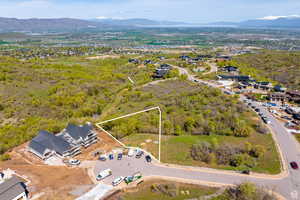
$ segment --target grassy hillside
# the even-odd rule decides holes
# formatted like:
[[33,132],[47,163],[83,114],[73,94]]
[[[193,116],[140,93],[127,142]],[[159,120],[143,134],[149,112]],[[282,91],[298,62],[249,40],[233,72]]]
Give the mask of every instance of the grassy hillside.
[[[179,135],[183,134],[206,135],[214,134],[223,135],[248,136],[252,133],[262,131],[263,125],[256,120],[256,116],[240,103],[237,97],[232,97],[227,95],[223,95],[221,91],[197,84],[191,83],[188,81],[174,80],[159,83],[155,85],[150,85],[146,87],[128,91],[124,94],[118,106],[117,105],[111,115],[117,115],[121,113],[128,113],[159,105],[163,109],[164,129],[165,135]],[[140,130],[141,124],[146,125],[149,121],[152,122],[151,118],[145,118],[139,122],[136,131],[144,133],[150,133],[155,132],[155,127],[150,127],[147,129]],[[107,124],[107,128],[115,127],[118,122]],[[134,116],[131,121],[134,125]],[[155,117],[155,114],[150,115]],[[147,117],[148,115],[143,116]]]
[[[262,134],[268,133],[268,129],[262,124],[255,114],[238,101],[237,97],[233,97],[222,94],[219,90],[181,80],[172,80],[128,91],[123,94],[119,102],[110,113],[108,119],[148,108],[156,106],[160,106],[163,112],[163,120],[162,161],[169,163],[239,170],[250,168],[254,171],[275,174],[280,172],[280,164],[274,143],[270,134]],[[156,111],[152,111],[105,124],[105,128],[125,143],[131,146],[138,146],[146,149],[157,156],[158,154],[158,145],[154,142],[158,140],[158,115]]]
[[269,79],[273,80],[291,89],[300,89],[300,52],[278,51],[269,51],[265,50],[267,51],[262,51],[256,54],[241,55],[235,58],[233,62],[239,66],[241,66],[241,72],[245,74],[249,74],[256,78],[264,80]]
[[151,81],[151,73],[154,69],[151,67],[138,68],[136,65],[128,64],[128,58],[124,57],[119,59],[89,60],[83,57],[67,57],[45,60],[36,59],[25,61],[15,59],[8,57],[0,57],[0,145],[0,154],[12,147],[31,139],[40,129],[57,132],[64,128],[68,122],[75,121],[96,120],[102,113],[103,109],[113,101],[118,92],[125,88],[129,87],[128,75],[134,80],[137,86]]

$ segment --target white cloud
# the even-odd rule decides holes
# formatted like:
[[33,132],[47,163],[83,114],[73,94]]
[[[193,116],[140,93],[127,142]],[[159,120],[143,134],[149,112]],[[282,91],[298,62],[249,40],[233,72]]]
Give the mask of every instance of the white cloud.
[[100,20],[104,19],[109,19],[109,17],[102,16],[99,16],[95,18]]
[[103,16],[99,16],[95,18],[101,20],[110,19],[112,19],[121,20],[126,18],[118,17],[109,17]]
[[300,18],[300,15],[289,15],[285,16],[267,16],[260,18],[257,19],[264,20],[274,20],[282,18]]

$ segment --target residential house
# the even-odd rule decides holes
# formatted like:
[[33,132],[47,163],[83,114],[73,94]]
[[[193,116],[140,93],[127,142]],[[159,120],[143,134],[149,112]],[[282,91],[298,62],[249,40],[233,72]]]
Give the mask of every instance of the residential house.
[[26,186],[18,177],[14,176],[13,177],[7,180],[6,180],[0,184],[0,200],[28,200],[28,192],[26,188]]
[[129,59],[128,62],[130,63],[139,64],[141,62],[137,59]]
[[271,101],[278,101],[283,102],[287,100],[288,98],[288,96],[282,93],[279,92],[275,93],[269,94],[267,98]]
[[187,60],[188,64],[191,64],[196,65],[201,61],[203,60],[199,58],[191,58]]
[[166,75],[167,75],[172,68],[173,67],[168,64],[161,64],[159,68],[157,68],[152,77],[155,78],[164,78],[165,76]]
[[219,80],[229,80],[241,82],[249,82],[253,81],[250,76],[236,75],[219,75],[217,76]]
[[232,66],[225,66],[223,69],[223,71],[230,72],[237,72],[238,71],[238,67]]
[[69,157],[73,157],[81,153],[81,147],[87,147],[97,142],[98,138],[96,132],[95,132],[91,123],[86,123],[88,124],[78,126],[73,124],[69,124],[60,134],[55,135],[46,131],[40,131],[36,137],[32,139],[28,146],[28,150],[36,155],[40,158],[44,160],[54,155],[63,158]]
[[248,81],[240,81],[238,87],[240,89],[249,89],[253,87],[253,83]]
[[159,68],[161,69],[165,69],[170,70],[172,69],[172,66],[168,64],[161,64]]
[[68,124],[68,125],[59,135],[58,133],[58,137],[60,137],[67,141],[67,142],[73,146],[79,147],[82,146],[86,148],[92,144],[96,143],[98,141],[97,134],[94,132],[92,124],[88,123],[87,124],[78,126],[73,124]]
[[181,55],[183,56],[178,57],[184,61],[188,61],[186,60],[190,59],[190,57],[185,55]]
[[256,82],[254,86],[256,89],[269,90],[271,90],[273,87],[272,83],[268,82]]
[[72,157],[80,153],[80,147],[72,145],[61,137],[55,135],[46,131],[39,131],[39,134],[31,140],[28,146],[28,150],[40,158],[44,160],[54,155],[56,155],[59,157],[63,158],[68,157]]
[[287,91],[286,94],[289,95],[289,100],[295,102],[296,103],[300,103],[300,91],[296,90],[292,91]]
[[228,61],[232,59],[231,56],[223,55],[217,55],[216,60],[217,62]]
[[169,72],[169,70],[167,69],[163,69],[160,68],[156,69],[156,70],[154,74],[153,73],[153,78],[164,78],[166,74],[167,75]]
[[153,64],[155,63],[151,60],[145,60],[144,63],[145,65],[149,64]]
[[205,55],[198,55],[197,57],[201,59],[208,58],[212,58],[214,56],[207,54]]
[[275,92],[286,92],[287,88],[285,88],[280,85],[275,85],[274,88],[273,88]]

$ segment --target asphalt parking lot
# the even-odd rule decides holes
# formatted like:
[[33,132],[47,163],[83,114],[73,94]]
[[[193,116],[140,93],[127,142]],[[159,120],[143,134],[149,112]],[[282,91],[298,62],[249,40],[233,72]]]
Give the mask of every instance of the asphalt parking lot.
[[[141,172],[143,174],[141,175],[148,174],[149,172],[149,165],[153,165],[151,163],[147,163],[146,159],[144,154],[142,157],[138,159],[133,156],[134,157],[123,156],[122,160],[117,160],[116,155],[113,160],[99,161],[97,161],[95,168],[95,176],[96,176],[102,171],[106,169],[111,169],[112,171],[112,175],[106,178],[101,181],[98,182],[100,182],[111,185],[113,180],[121,176],[126,177],[126,176],[130,176],[137,172]],[[154,162],[153,159],[152,162]]]

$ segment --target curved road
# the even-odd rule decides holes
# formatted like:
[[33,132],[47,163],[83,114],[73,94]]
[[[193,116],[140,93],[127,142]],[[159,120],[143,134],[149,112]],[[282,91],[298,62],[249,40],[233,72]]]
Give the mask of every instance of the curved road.
[[[264,108],[258,104],[257,105],[263,113],[270,118],[271,122],[269,126],[273,133],[274,139],[278,146],[284,161],[283,165],[284,171],[281,175],[270,176],[258,175],[254,176],[250,175],[243,175],[235,172],[195,167],[174,166],[155,163],[146,163],[145,159],[138,159],[125,157],[121,160],[113,160],[105,162],[97,162],[94,171],[97,175],[101,170],[109,168],[113,170],[113,176],[110,177],[104,180],[104,183],[110,184],[113,179],[120,176],[128,176],[140,170],[144,176],[158,176],[185,179],[207,183],[226,184],[237,184],[246,181],[250,181],[258,185],[265,187],[269,189],[273,189],[289,200],[296,200],[300,199],[300,170],[294,170],[289,167],[289,162],[294,161],[300,161],[300,146],[292,135],[287,132],[283,125]],[[186,74],[189,80],[200,82],[213,87],[218,87],[217,85],[194,78],[194,75],[189,74],[187,70],[176,66],[172,66],[180,70],[180,74]],[[244,96],[240,98],[243,100]]]

